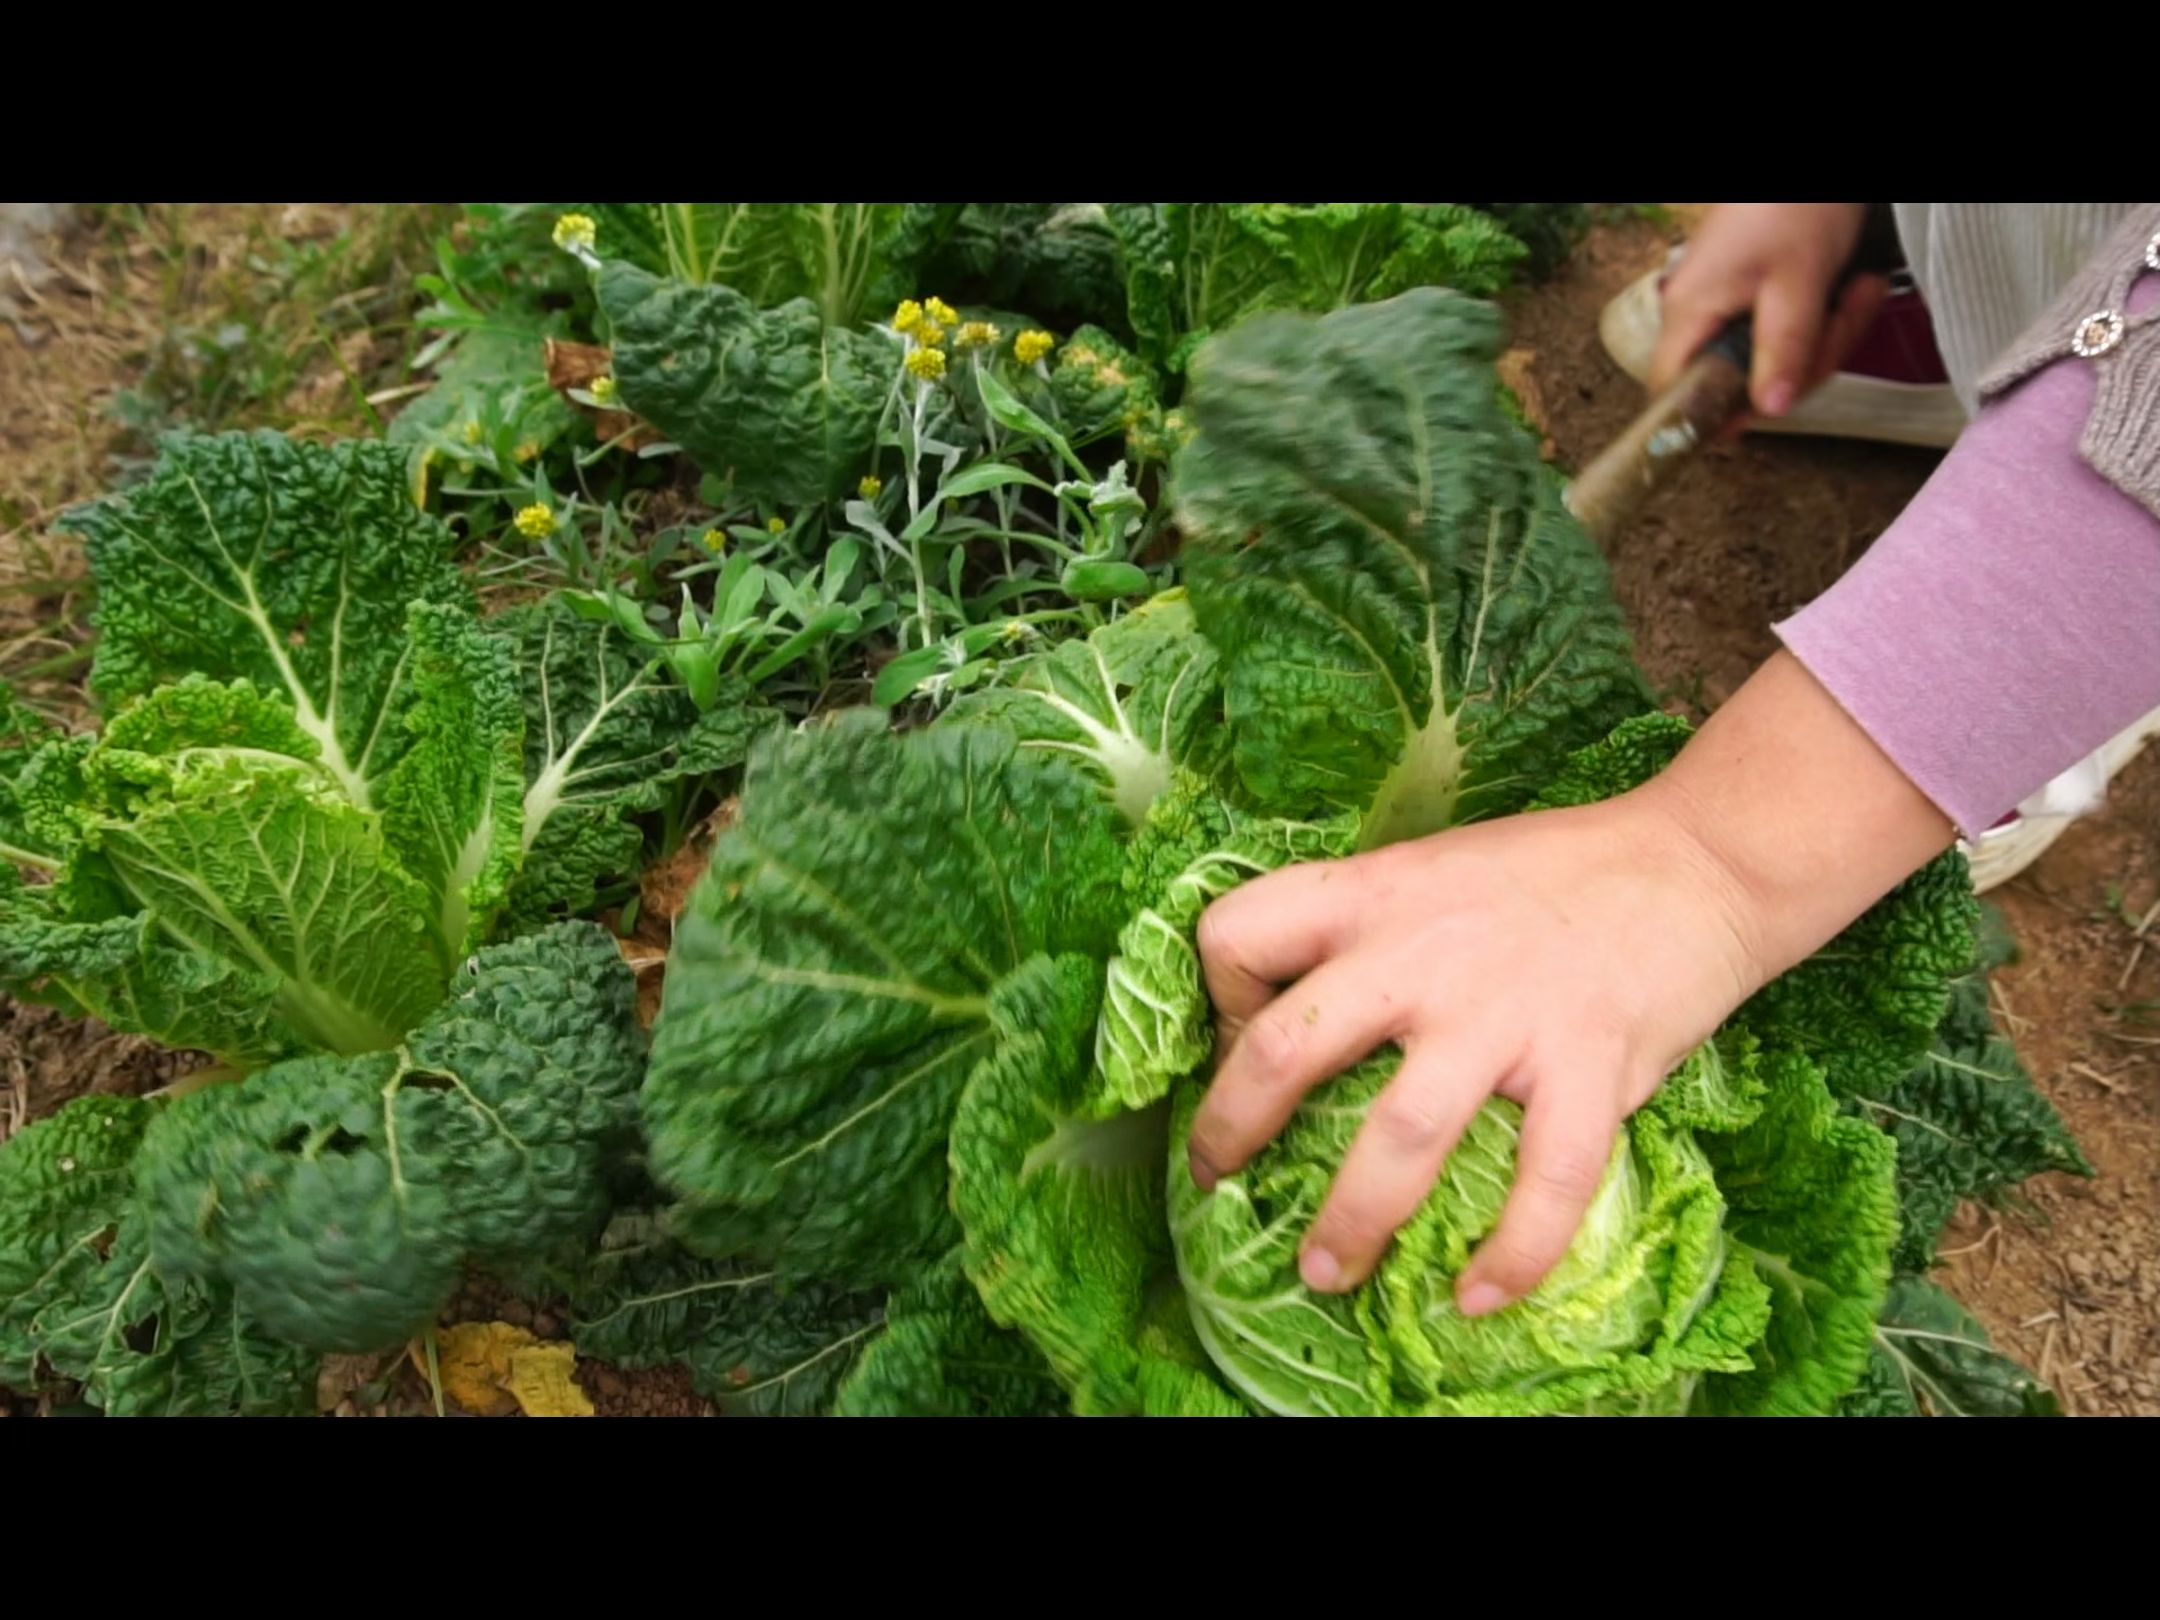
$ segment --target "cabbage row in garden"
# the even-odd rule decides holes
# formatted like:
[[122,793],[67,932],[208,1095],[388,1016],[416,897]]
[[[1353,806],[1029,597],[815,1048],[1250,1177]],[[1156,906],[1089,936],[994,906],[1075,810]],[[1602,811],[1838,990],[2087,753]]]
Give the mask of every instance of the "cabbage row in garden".
[[[543,305],[483,307],[459,282],[480,250],[445,254],[440,382],[377,442],[317,446],[270,434],[172,438],[146,480],[74,514],[98,582],[97,734],[65,736],[16,703],[0,722],[0,986],[220,1060],[160,1097],[80,1099],[0,1145],[0,1384],[70,1378],[109,1413],[304,1411],[318,1353],[386,1349],[426,1332],[468,1267],[570,1302],[581,1352],[628,1366],[680,1360],[730,1410],[801,1413],[2045,1412],[2053,1401],[1924,1276],[1954,1205],[2084,1161],[1992,1028],[1969,882],[1947,856],[1739,1013],[1628,1126],[1582,1238],[1541,1291],[1486,1322],[1454,1315],[1450,1280],[1496,1217],[1514,1163],[1514,1105],[1490,1103],[1377,1276],[1346,1300],[1299,1286],[1294,1244],[1393,1057],[1377,1056],[1316,1094],[1278,1144],[1208,1195],[1188,1179],[1181,1139],[1212,1058],[1193,930],[1208,900],[1272,867],[1626,790],[1671,757],[1686,727],[1653,711],[1598,558],[1497,388],[1498,314],[1430,283],[1494,293],[1524,259],[1521,206],[659,206],[594,209],[557,227],[608,366],[563,393],[538,376]],[[679,922],[649,1059],[630,972],[596,916],[738,780],[742,806]],[[650,518],[686,458],[703,477],[688,517]]]

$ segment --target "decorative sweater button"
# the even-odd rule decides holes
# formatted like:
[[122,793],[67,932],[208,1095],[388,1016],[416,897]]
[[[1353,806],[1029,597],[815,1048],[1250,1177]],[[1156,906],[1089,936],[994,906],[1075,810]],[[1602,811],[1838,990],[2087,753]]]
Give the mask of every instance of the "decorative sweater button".
[[2124,317],[2115,310],[2101,310],[2088,315],[2078,323],[2071,337],[2071,352],[2082,358],[2096,358],[2112,350],[2123,338],[2125,327]]

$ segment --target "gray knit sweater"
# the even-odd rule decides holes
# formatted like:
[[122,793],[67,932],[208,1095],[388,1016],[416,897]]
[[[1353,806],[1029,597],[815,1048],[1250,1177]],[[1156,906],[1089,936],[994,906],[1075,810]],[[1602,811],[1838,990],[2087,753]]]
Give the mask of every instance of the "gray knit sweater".
[[2083,458],[2110,483],[2160,517],[2160,310],[2130,315],[2125,306],[2131,286],[2144,274],[2160,274],[2160,203],[1994,204],[1895,204],[1901,242],[1931,310],[1946,366],[1968,412],[2055,361],[2075,355],[2093,368],[2096,402],[2079,441]]

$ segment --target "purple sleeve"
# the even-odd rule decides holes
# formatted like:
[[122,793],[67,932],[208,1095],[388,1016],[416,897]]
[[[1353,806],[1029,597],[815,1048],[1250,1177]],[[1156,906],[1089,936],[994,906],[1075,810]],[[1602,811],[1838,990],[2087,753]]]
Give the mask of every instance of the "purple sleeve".
[[[1977,836],[2050,780],[2095,751],[2160,703],[2160,520],[2093,472],[2077,449],[2095,394],[2088,363],[2071,360],[2052,365],[1984,408],[1913,502],[1837,585],[1776,629],[1785,644],[1905,773],[1969,837]],[[2142,309],[2160,296],[2160,277],[2147,276],[2129,302]]]

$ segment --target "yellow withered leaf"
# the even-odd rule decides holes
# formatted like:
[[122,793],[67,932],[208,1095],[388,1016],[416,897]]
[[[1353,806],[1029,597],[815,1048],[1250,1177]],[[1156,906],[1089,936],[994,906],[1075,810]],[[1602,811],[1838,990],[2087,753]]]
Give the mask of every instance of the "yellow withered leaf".
[[[575,1349],[569,1343],[541,1341],[526,1329],[498,1321],[461,1323],[440,1329],[437,1342],[437,1362],[443,1395],[467,1412],[497,1418],[518,1410],[528,1417],[595,1417],[593,1403],[575,1379]],[[415,1362],[424,1367],[424,1350],[415,1347]]]
[[535,1343],[510,1352],[509,1390],[527,1417],[595,1417],[595,1406],[574,1377],[575,1351],[569,1343]]
[[437,1341],[437,1362],[443,1395],[465,1410],[479,1416],[505,1416],[519,1404],[510,1389],[513,1354],[538,1342],[529,1331],[501,1322],[465,1322],[441,1329]]

